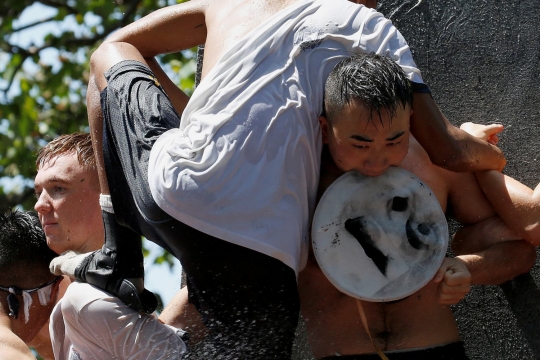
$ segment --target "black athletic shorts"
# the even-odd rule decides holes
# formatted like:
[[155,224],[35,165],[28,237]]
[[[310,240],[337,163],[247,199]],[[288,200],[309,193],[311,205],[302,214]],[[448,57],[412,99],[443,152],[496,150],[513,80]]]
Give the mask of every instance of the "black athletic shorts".
[[180,118],[150,69],[142,63],[134,61],[124,61],[112,67],[105,75],[109,85],[101,92],[101,104],[104,117],[103,144],[106,171],[116,218],[121,225],[128,227],[168,250],[179,259],[186,274],[190,300],[202,315],[203,321],[210,331],[210,335],[199,347],[190,349],[190,358],[213,359],[289,359],[299,313],[299,299],[294,271],[280,261],[258,252],[215,238],[182,223],[162,211],[153,200],[148,183],[148,163],[150,151],[154,143],[163,132],[179,126]]
[[[388,352],[385,353],[389,360],[468,360],[463,343],[462,341],[449,344],[416,350],[411,350]],[[325,357],[320,360],[330,360],[334,359],[347,360],[380,360],[379,354],[365,354],[363,355],[357,355],[335,356]]]

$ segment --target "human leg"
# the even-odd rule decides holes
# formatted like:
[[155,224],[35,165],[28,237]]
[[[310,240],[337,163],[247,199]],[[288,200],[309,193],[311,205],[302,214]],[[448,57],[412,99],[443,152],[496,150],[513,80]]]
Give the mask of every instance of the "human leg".
[[192,350],[192,358],[197,358],[198,354],[214,353],[226,358],[258,358],[262,359],[289,358],[298,318],[299,303],[294,271],[276,259],[204,234],[171,218],[156,205],[148,188],[147,170],[148,156],[153,143],[161,133],[169,128],[178,127],[179,118],[150,71],[142,62],[123,62],[115,63],[104,75],[106,86],[101,93],[104,126],[103,148],[106,154],[102,165],[108,172],[107,177],[117,221],[142,234],[174,253],[180,260],[188,275],[191,300],[202,315],[211,334],[197,349]]
[[[101,250],[88,257],[76,270],[76,276],[81,280],[86,281],[114,294],[127,304],[140,311],[148,313],[153,312],[158,303],[152,293],[144,289],[144,272],[140,229],[122,226],[117,221],[118,217],[107,211],[103,211],[103,216],[105,231],[105,244]],[[119,165],[118,157],[110,143],[115,141],[114,134],[103,132],[104,111],[111,111],[111,107],[107,106],[102,97],[107,98],[106,94],[99,94],[100,90],[107,89],[107,81],[105,74],[110,68],[125,60],[134,60],[140,63],[144,63],[144,59],[135,48],[128,44],[118,43],[104,45],[97,50],[92,57],[91,66],[91,77],[89,85],[87,99],[89,114],[89,121],[91,129],[102,194],[107,196],[112,192],[107,178],[114,182],[113,193],[116,186],[123,187],[127,185],[122,172],[118,173]],[[133,199],[128,196],[125,200],[133,204]],[[130,214],[117,214],[124,217]]]

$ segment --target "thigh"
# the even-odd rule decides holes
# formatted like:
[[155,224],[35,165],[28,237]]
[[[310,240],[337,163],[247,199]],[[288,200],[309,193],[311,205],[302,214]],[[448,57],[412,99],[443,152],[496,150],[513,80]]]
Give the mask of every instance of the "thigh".
[[101,93],[101,104],[104,118],[103,141],[103,148],[106,171],[116,216],[118,221],[163,246],[153,230],[152,222],[168,221],[170,217],[159,208],[153,199],[148,184],[148,162],[152,146],[162,133],[179,126],[180,118],[149,68],[138,61],[124,61],[112,67],[105,75],[109,84]]

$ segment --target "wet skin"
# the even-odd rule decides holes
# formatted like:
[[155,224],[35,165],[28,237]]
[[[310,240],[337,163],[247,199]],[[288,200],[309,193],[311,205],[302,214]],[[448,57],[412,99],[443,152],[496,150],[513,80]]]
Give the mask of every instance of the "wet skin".
[[343,172],[355,170],[369,176],[379,176],[390,166],[399,166],[407,154],[409,141],[409,120],[412,112],[409,106],[404,107],[400,106],[396,109],[396,115],[392,117],[388,111],[384,110],[379,114],[368,107],[360,101],[354,100],[348,104],[331,121],[322,115],[319,119],[324,143],[327,145],[335,165]]
[[[337,354],[354,354],[373,353],[374,349],[361,322],[355,299],[340,292],[327,280],[317,264],[311,252],[308,263],[299,276],[299,290],[301,298],[302,313],[306,321],[311,347],[316,358]],[[450,307],[439,304],[439,284],[432,281],[422,289],[403,300],[389,303],[378,303],[362,302],[371,333],[377,345],[384,350],[395,350],[417,348],[459,341],[459,333]],[[451,203],[458,210],[472,202],[476,208],[472,213],[462,212],[461,221],[472,222],[475,216],[489,217],[494,214],[477,185],[473,175],[468,173],[453,173],[434,166],[426,153],[411,136],[408,153],[401,164],[403,168],[414,173],[433,190],[443,210]],[[320,193],[339,176],[343,173],[326,151],[323,155],[321,172]],[[469,189],[468,193],[456,191],[458,186]]]
[[36,176],[34,184],[37,200],[34,208],[38,212],[47,240],[48,246],[58,254],[68,250],[83,252],[92,251],[102,247],[104,236],[99,199],[100,190],[96,171],[83,168],[78,162],[76,155],[73,153],[55,158],[41,166]]

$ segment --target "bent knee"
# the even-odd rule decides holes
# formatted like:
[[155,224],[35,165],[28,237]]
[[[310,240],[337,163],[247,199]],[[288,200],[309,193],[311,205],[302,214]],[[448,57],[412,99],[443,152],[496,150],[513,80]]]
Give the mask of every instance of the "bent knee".
[[126,60],[135,60],[147,65],[145,59],[137,49],[133,45],[122,42],[105,42],[98,47],[93,53],[90,58],[90,64],[91,72],[100,91],[104,89],[107,85],[107,82],[104,75],[110,68],[119,63]]

